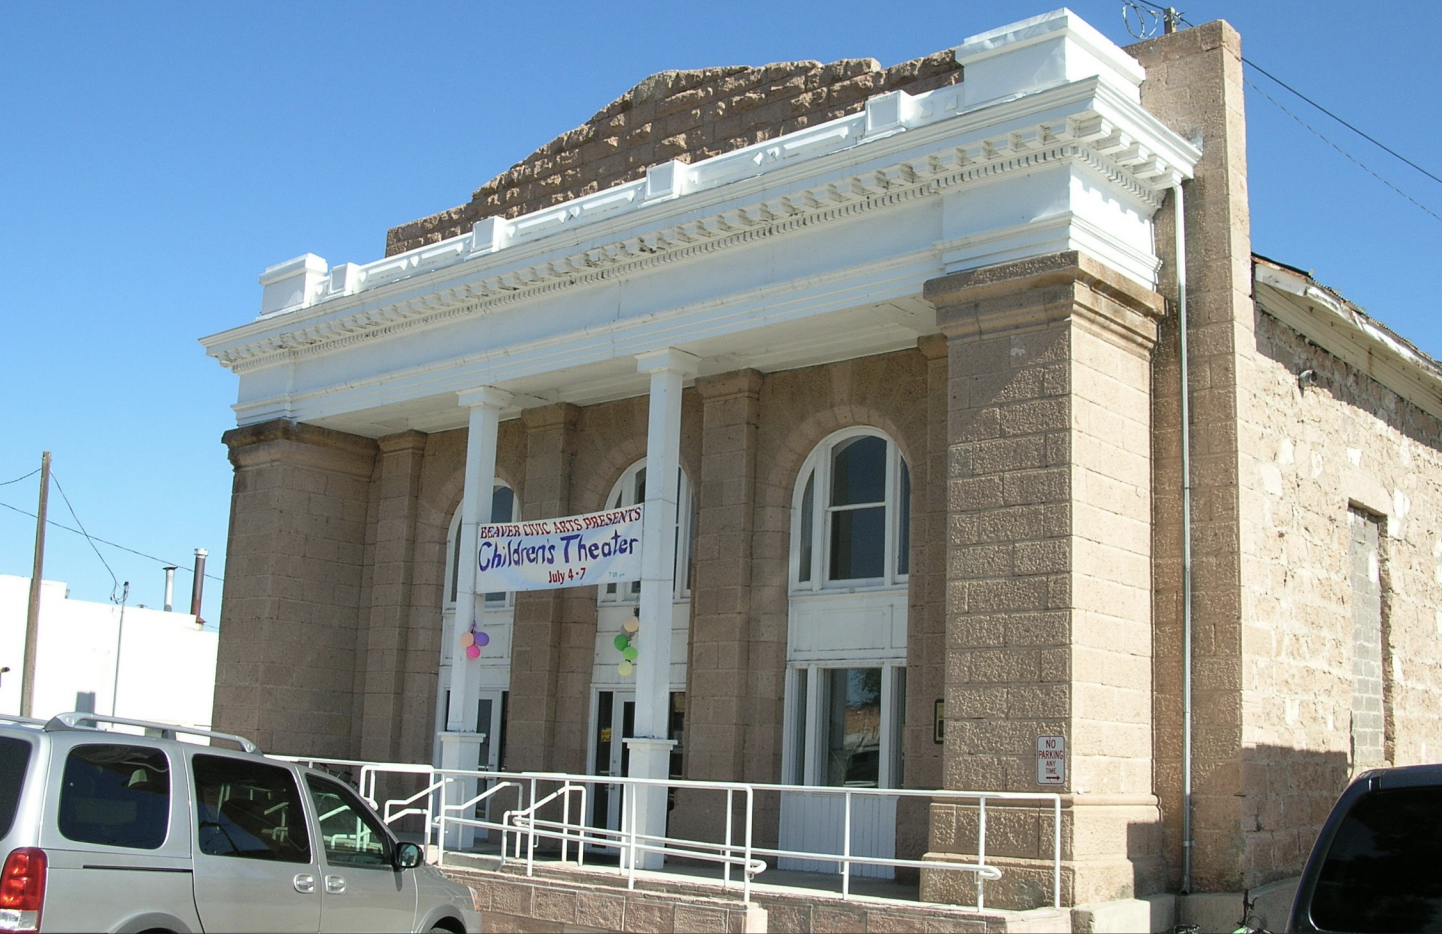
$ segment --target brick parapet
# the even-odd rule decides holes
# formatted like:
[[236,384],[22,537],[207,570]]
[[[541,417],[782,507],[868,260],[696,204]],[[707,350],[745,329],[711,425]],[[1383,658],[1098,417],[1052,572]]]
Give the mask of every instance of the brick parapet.
[[468,232],[473,223],[491,215],[511,218],[643,177],[648,167],[673,159],[690,163],[859,111],[869,96],[895,90],[918,93],[959,82],[962,73],[949,50],[884,69],[873,59],[843,60],[824,65],[813,61],[661,72],[645,79],[579,127],[562,134],[474,192],[469,203],[391,229],[387,235],[387,256]]

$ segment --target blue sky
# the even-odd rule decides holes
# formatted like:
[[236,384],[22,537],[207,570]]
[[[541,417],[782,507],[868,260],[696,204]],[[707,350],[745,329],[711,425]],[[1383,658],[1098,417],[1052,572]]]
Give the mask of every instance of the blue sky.
[[[219,435],[233,425],[234,377],[205,356],[195,339],[248,321],[259,311],[261,269],[308,251],[335,262],[378,259],[388,227],[462,203],[475,188],[657,70],[872,56],[886,66],[955,45],[969,35],[1054,8],[1055,2],[735,3],[708,6],[650,3],[477,3],[6,3],[0,6],[0,407],[0,483],[32,471],[49,448],[58,479],[90,533],[188,568],[195,546],[211,550],[211,572],[222,574],[232,474]],[[1254,250],[1308,270],[1434,355],[1442,358],[1442,325],[1433,277],[1442,224],[1348,161],[1253,91],[1247,91]],[[1242,32],[1245,56],[1441,176],[1442,121],[1438,121],[1442,3],[1383,8],[1368,3],[1198,1],[1182,8],[1193,23],[1224,17]],[[1258,75],[1248,74],[1264,90],[1431,210],[1442,215],[1442,187],[1353,136]],[[110,571],[79,535],[51,528],[44,576],[69,582],[76,598],[107,601],[114,590]],[[29,576],[34,526],[37,486],[33,478],[0,487],[0,573]],[[160,605],[161,563],[100,545],[116,580],[131,580],[131,604]],[[1117,0],[1077,0],[1070,7],[1120,44],[1129,42]],[[219,618],[221,585],[208,582],[204,616]],[[74,526],[63,499],[52,490],[51,518]],[[176,588],[186,604],[191,578],[182,570]]]

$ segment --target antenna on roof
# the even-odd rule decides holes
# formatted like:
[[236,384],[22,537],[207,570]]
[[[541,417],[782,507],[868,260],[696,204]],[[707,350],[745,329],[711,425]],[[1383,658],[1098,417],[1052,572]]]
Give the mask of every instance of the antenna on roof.
[[1123,0],[1122,16],[1128,32],[1136,39],[1148,39],[1157,35],[1159,26],[1163,34],[1174,34],[1184,15],[1174,7],[1162,7],[1147,0]]

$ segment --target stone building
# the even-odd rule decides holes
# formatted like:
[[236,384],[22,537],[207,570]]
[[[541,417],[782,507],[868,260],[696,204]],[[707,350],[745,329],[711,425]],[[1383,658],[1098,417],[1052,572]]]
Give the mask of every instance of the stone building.
[[[224,435],[235,473],[215,722],[280,752],[585,773],[631,771],[697,779],[1063,793],[1064,903],[1093,904],[1177,890],[1234,893],[1297,874],[1330,803],[1357,767],[1436,756],[1441,675],[1431,647],[1442,628],[1442,373],[1434,362],[1304,273],[1250,252],[1240,38],[1220,21],[1121,49],[1062,10],[976,36],[953,49],[883,70],[871,59],[668,72],[652,76],[481,188],[463,206],[390,230],[383,260],[332,265],[310,254],[264,271],[261,316],[203,342],[239,379],[238,426]],[[578,515],[646,502],[645,582],[511,593],[477,592],[476,524]],[[990,857],[1008,873],[988,900],[1023,908],[1040,901],[1048,851],[1033,808],[995,812]],[[935,802],[876,816],[896,853],[942,860],[964,857],[972,813]],[[635,674],[621,675],[613,639],[635,617],[647,638]],[[771,808],[761,832],[784,841],[814,816],[801,804]],[[1061,785],[1038,786],[1037,739],[1062,737]],[[943,874],[922,873],[924,899],[965,901]],[[472,627],[490,640],[480,659],[464,660],[456,638]],[[680,799],[671,823],[699,828],[715,816]],[[1183,862],[1184,774],[1191,774],[1191,866]],[[1185,683],[1193,695],[1189,764],[1183,744]]]

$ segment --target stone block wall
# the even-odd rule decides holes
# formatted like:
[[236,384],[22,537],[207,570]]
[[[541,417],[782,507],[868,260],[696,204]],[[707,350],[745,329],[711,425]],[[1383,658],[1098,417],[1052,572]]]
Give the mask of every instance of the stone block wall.
[[1397,765],[1437,760],[1442,671],[1435,652],[1442,601],[1442,423],[1260,310],[1255,318],[1256,352],[1249,361],[1239,423],[1244,466],[1242,496],[1245,510],[1243,722],[1245,726],[1243,842],[1247,872],[1239,887],[1250,887],[1298,874],[1334,798],[1357,770],[1370,764],[1351,749],[1357,683],[1354,611],[1361,595],[1352,581],[1351,514],[1375,521],[1381,620],[1382,759]]
[[862,110],[867,97],[899,89],[915,94],[961,81],[961,71],[949,50],[884,69],[874,59],[845,59],[825,65],[812,61],[660,72],[642,81],[577,128],[564,133],[474,192],[470,203],[393,228],[387,233],[386,256],[469,232],[475,222],[492,215],[510,218],[644,177],[646,168],[671,160],[694,162]]
[[[936,305],[950,356],[946,627],[946,735],[942,787],[970,791],[1054,792],[1063,794],[1063,898],[1067,904],[1143,896],[1162,887],[1157,808],[1151,785],[1150,430],[1150,354],[1163,304],[1160,297],[1078,253],[1060,253],[931,280],[923,294]],[[1035,827],[1049,808],[999,807],[987,851],[1007,866],[996,897],[1008,908],[1032,908],[1050,899],[1051,835]],[[932,805],[931,855],[943,860],[976,853],[975,807],[949,800]],[[1065,769],[1054,786],[1041,785],[1036,742],[1045,735],[1065,742]],[[924,899],[963,901],[958,875],[928,870],[921,879]]]
[[[1203,153],[1192,180],[1185,185],[1192,445],[1194,643],[1195,660],[1193,738],[1194,891],[1240,891],[1245,853],[1240,836],[1243,750],[1242,706],[1241,506],[1238,500],[1238,370],[1253,343],[1245,127],[1240,36],[1226,23],[1218,20],[1127,48],[1148,71],[1141,89],[1143,105],[1173,130],[1200,143]],[[1153,593],[1155,670],[1153,674],[1154,786],[1165,818],[1164,854],[1170,865],[1171,886],[1181,882],[1182,617],[1181,436],[1177,317],[1164,317],[1153,362]],[[1163,260],[1158,291],[1175,304],[1178,278],[1173,264],[1174,206],[1170,201],[1156,217],[1156,252]]]
[[368,583],[364,575],[369,502],[378,446],[371,440],[282,420],[227,431],[224,437],[235,469],[227,557],[227,581],[222,610],[226,631],[218,646],[214,728],[247,736],[267,751],[325,756],[350,755],[351,723],[358,713],[352,698],[358,655],[363,654],[366,633],[361,614]]

